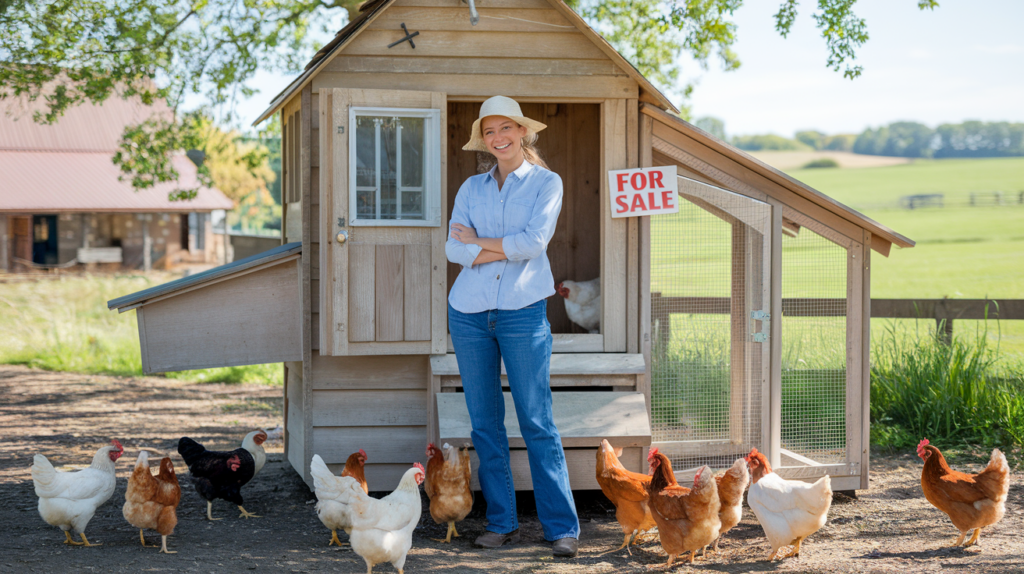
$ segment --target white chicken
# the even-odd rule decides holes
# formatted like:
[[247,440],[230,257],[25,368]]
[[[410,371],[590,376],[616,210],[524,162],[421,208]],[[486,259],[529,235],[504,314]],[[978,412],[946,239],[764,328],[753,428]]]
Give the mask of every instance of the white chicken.
[[357,480],[351,477],[337,477],[332,474],[319,456],[315,454],[310,465],[318,502],[318,513],[321,506],[331,512],[344,513],[346,517],[339,517],[338,522],[347,523],[351,547],[367,563],[367,574],[371,573],[374,565],[388,561],[402,574],[407,554],[412,545],[412,533],[419,521],[422,509],[419,488],[425,477],[424,467],[418,462],[404,474],[396,490],[382,499],[375,499],[367,495]]
[[[74,472],[64,472],[56,470],[44,455],[36,454],[31,469],[35,492],[39,499],[38,510],[44,521],[63,530],[66,537],[65,544],[89,546],[100,546],[88,542],[84,530],[100,505],[108,501],[114,492],[116,484],[115,462],[123,453],[123,446],[116,440],[111,440],[112,445],[100,448],[94,456],[90,467]],[[73,539],[72,532],[81,535],[82,542]]]
[[601,316],[601,286],[600,277],[588,281],[580,282],[567,280],[560,283],[556,286],[556,292],[565,299],[565,307],[567,315],[572,322],[585,329],[590,333],[599,333]]
[[792,552],[782,558],[799,556],[801,541],[816,532],[825,524],[832,499],[830,477],[826,475],[812,484],[782,479],[779,475],[773,472],[765,456],[754,448],[746,458],[750,473],[751,481],[747,499],[764,530],[772,549],[767,560],[772,561],[780,548],[787,545],[794,545]]

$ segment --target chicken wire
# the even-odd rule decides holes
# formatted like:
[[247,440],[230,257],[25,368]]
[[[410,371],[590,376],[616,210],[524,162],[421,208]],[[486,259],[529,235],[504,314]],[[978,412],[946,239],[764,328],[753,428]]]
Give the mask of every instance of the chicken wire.
[[696,198],[693,203],[681,194],[679,214],[651,217],[652,363],[652,441],[672,462],[674,470],[683,471],[707,464],[715,468],[727,467],[754,446],[762,448],[762,387],[767,383],[767,343],[753,342],[754,331],[759,331],[762,322],[751,320],[751,311],[767,309],[766,270],[769,261],[765,234],[769,233],[771,206],[721,190],[714,190],[729,202],[728,213]]
[[801,228],[796,237],[784,236],[782,240],[782,282],[783,314],[781,326],[782,361],[781,440],[783,466],[804,466],[808,463],[801,456],[822,464],[846,463],[846,328],[847,250],[806,228]]

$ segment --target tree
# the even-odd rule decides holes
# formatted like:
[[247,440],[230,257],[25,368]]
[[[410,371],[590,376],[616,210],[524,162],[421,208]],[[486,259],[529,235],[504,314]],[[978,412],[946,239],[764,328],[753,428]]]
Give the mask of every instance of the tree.
[[808,151],[812,148],[801,142],[773,134],[765,134],[763,135],[739,136],[733,136],[732,141],[733,145],[743,150],[750,151]]
[[[282,70],[299,70],[315,49],[310,40],[314,22],[331,22],[332,16],[345,12],[351,20],[360,0],[109,0],[0,0],[0,99],[18,96],[46,100],[46,110],[37,115],[37,121],[54,122],[70,106],[86,101],[99,103],[111,96],[140,96],[146,103],[165,98],[177,114],[174,118],[128,129],[124,151],[114,159],[138,189],[176,178],[168,154],[203,137],[195,120],[179,112],[186,95],[199,94],[221,110],[223,122],[233,121],[228,104],[240,95],[252,95],[246,84],[261,67]],[[744,0],[568,0],[570,5],[602,32],[642,73],[667,90],[677,89],[680,55],[689,54],[704,68],[715,53],[727,70],[741,65],[733,49],[737,28],[731,17]],[[814,20],[825,41],[828,67],[851,79],[860,75],[861,67],[854,64],[857,49],[868,40],[865,22],[852,11],[856,0],[818,0]],[[783,0],[773,22],[780,35],[787,36],[795,23],[798,0]],[[937,7],[937,0],[917,0],[921,10]],[[687,97],[693,86],[683,86],[678,92]]]
[[694,125],[715,137],[723,141],[727,141],[724,122],[718,118],[709,116],[700,118],[696,121]]
[[796,131],[795,139],[816,150],[823,150],[824,142],[827,136],[822,132],[814,130]]

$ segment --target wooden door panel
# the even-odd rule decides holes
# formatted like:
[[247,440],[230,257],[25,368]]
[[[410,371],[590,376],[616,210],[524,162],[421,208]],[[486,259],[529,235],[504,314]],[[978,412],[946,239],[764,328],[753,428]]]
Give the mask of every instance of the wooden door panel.
[[350,326],[348,339],[353,342],[370,342],[375,340],[375,272],[376,249],[373,244],[351,244],[349,248],[349,322]]
[[381,342],[394,342],[404,340],[404,245],[376,245],[375,294],[376,324],[376,341]]
[[404,316],[405,325],[404,341],[428,341],[431,337],[431,291],[430,286],[431,264],[431,250],[430,245],[414,245],[404,245],[404,255],[405,259],[404,270],[405,287],[404,292]]

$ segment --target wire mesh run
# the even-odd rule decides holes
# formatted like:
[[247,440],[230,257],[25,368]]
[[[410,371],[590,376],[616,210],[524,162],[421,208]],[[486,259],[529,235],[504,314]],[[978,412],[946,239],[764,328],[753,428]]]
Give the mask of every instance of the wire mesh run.
[[707,464],[717,469],[729,466],[752,447],[762,447],[762,393],[768,377],[767,344],[753,341],[762,323],[751,318],[751,312],[768,308],[767,281],[768,254],[766,237],[770,232],[770,205],[721,190],[713,190],[726,199],[716,205],[682,194],[679,213],[651,218],[652,362],[652,441],[671,461],[675,471],[683,471]]
[[782,282],[783,314],[781,328],[782,358],[781,442],[783,466],[805,466],[809,460],[821,464],[839,464],[847,461],[846,406],[846,328],[847,250],[806,228],[801,228],[795,238],[785,234],[782,241]]

